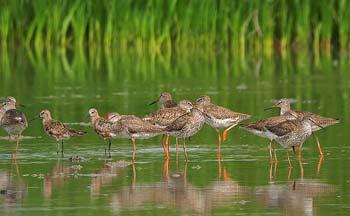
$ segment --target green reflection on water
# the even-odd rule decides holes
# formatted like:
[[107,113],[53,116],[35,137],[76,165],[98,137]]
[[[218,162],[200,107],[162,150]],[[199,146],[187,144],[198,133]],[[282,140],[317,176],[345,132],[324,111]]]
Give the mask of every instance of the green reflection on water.
[[[235,57],[228,54],[197,53],[187,54],[179,53],[169,56],[153,56],[131,53],[107,55],[90,53],[84,54],[55,52],[42,54],[30,53],[24,50],[1,52],[0,60],[0,97],[11,95],[27,106],[23,110],[29,119],[37,115],[43,108],[51,110],[53,117],[67,123],[79,123],[88,122],[87,112],[90,107],[97,107],[101,112],[116,111],[125,114],[144,115],[158,108],[146,105],[153,100],[164,90],[171,92],[177,100],[184,98],[193,99],[202,94],[209,94],[214,102],[240,112],[253,114],[252,120],[278,114],[276,111],[263,112],[263,108],[270,106],[275,99],[286,97],[295,99],[293,107],[327,116],[340,118],[342,123],[318,132],[325,154],[324,160],[319,162],[315,140],[311,138],[304,146],[303,162],[299,165],[297,157],[292,156],[293,168],[289,174],[284,149],[278,149],[279,164],[271,169],[268,159],[268,141],[235,128],[229,135],[228,141],[222,145],[220,165],[217,160],[216,132],[206,126],[188,143],[190,162],[185,166],[181,152],[178,165],[173,156],[168,165],[163,159],[162,149],[157,138],[137,142],[137,166],[114,167],[116,161],[130,161],[132,148],[129,140],[113,140],[111,161],[105,161],[103,141],[87,126],[76,124],[71,126],[90,132],[86,136],[68,141],[65,147],[66,158],[57,158],[55,142],[44,134],[40,121],[33,122],[23,134],[31,139],[22,140],[19,158],[13,162],[8,156],[14,149],[14,145],[1,138],[0,163],[0,201],[3,214],[36,215],[42,211],[49,215],[67,215],[160,214],[225,214],[229,215],[241,213],[254,214],[261,213],[272,214],[343,214],[350,202],[348,186],[350,182],[348,153],[349,103],[350,81],[348,57],[335,58],[330,56],[311,57],[304,53],[270,57],[258,56]],[[73,163],[65,159],[72,155],[80,155],[84,160]]]

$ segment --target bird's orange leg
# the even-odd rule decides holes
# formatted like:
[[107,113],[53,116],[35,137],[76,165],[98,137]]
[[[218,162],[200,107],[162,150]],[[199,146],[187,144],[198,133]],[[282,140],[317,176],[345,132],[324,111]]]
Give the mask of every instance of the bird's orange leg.
[[314,137],[315,136],[318,147],[320,157],[323,158],[324,155],[322,150],[320,144],[319,140],[316,134],[313,133]]
[[231,179],[228,174],[226,168],[224,168],[223,176],[223,180],[226,181],[231,180]]
[[323,157],[320,157],[318,162],[317,169],[317,175],[321,174],[320,173],[321,165],[322,165]]
[[163,170],[163,175],[164,177],[168,177],[169,175],[169,159],[167,159],[164,161]]
[[237,125],[238,123],[232,125],[231,126],[224,130],[223,135],[223,140],[224,142],[227,138],[227,135],[228,131]]

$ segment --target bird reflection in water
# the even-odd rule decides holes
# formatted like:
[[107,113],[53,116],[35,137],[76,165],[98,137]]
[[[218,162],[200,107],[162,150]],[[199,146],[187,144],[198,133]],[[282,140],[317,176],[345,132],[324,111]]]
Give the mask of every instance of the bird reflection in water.
[[[270,180],[271,180],[276,176],[277,166],[278,163],[270,163],[270,167],[269,174]],[[300,157],[299,159],[298,157],[298,161],[300,172],[300,178],[302,178],[304,177],[304,173],[302,157]],[[324,160],[323,157],[319,157],[317,165],[317,170],[316,168],[317,173],[317,177],[320,173],[323,161]],[[292,167],[288,167],[288,180],[290,180],[291,175]]]
[[91,195],[96,195],[100,194],[100,192],[103,186],[111,185],[114,178],[115,178],[122,175],[125,171],[126,167],[127,167],[133,163],[131,163],[123,160],[117,161],[109,161],[105,160],[102,168],[94,174],[92,175],[91,186]]
[[[27,193],[27,186],[22,180],[20,177],[19,167],[16,159],[13,159],[12,162],[10,172],[0,171],[0,204],[2,207],[2,211],[5,215],[9,215],[16,211],[16,209],[20,207]],[[0,214],[1,216],[1,211]]]
[[79,161],[69,162],[58,159],[55,165],[49,174],[45,175],[43,185],[43,192],[44,198],[49,201],[52,195],[52,191],[55,189],[56,190],[64,185],[65,181],[72,177],[78,177],[81,167],[79,163]]
[[[298,176],[298,180],[291,180],[291,169],[288,170],[288,179],[286,183],[277,184],[276,175],[277,164],[271,164],[269,174],[270,172],[270,180],[269,185],[265,186],[261,186],[256,188],[255,193],[258,202],[268,207],[280,209],[284,212],[288,212],[288,214],[305,215],[315,215],[317,207],[314,202],[314,199],[318,197],[334,194],[337,191],[336,186],[324,183],[317,179],[304,179],[304,171],[303,164],[301,160],[299,160],[300,176]],[[317,173],[319,173],[322,161],[322,157],[317,164]]]
[[[241,204],[244,196],[252,192],[246,187],[241,186],[236,182],[231,180],[227,175],[225,170],[222,172],[225,173],[223,180],[220,176],[208,186],[203,188],[192,185],[187,178],[188,163],[184,163],[182,171],[177,168],[173,171],[170,168],[170,161],[165,159],[163,166],[163,174],[161,180],[155,183],[137,183],[135,182],[130,186],[122,188],[112,195],[111,204],[112,211],[117,214],[124,210],[143,209],[148,206],[152,207],[173,209],[173,210],[181,212],[183,214],[189,214],[193,213],[198,214],[210,214],[213,208],[231,205],[234,203]],[[218,166],[221,170],[221,161]]]

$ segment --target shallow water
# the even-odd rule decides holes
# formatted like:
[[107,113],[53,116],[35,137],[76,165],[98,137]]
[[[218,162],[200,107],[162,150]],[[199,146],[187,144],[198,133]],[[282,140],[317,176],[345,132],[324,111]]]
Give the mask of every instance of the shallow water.
[[[59,53],[46,56],[32,56],[24,51],[8,52],[1,54],[0,97],[11,95],[26,107],[21,109],[30,120],[43,109],[51,110],[53,117],[74,127],[89,132],[86,136],[69,140],[65,145],[65,154],[63,158],[56,155],[56,143],[42,131],[41,121],[33,121],[25,132],[17,160],[10,159],[16,144],[8,143],[5,132],[1,130],[0,169],[0,196],[1,214],[22,215],[37,215],[42,212],[46,215],[139,215],[143,214],[156,215],[187,215],[191,214],[244,215],[258,214],[273,215],[344,215],[350,207],[349,138],[350,90],[349,57],[334,58],[330,56],[320,56],[316,59],[303,55],[235,58],[227,55],[210,56],[194,55],[183,57],[179,54],[166,58],[159,56],[117,55],[95,58],[81,56],[77,54],[63,56]],[[286,97],[293,99],[293,107],[314,112],[326,116],[340,118],[342,123],[317,132],[326,157],[320,161],[315,140],[312,136],[304,145],[303,160],[298,162],[297,156],[292,156],[293,169],[288,169],[285,151],[280,147],[277,152],[279,161],[276,167],[269,164],[268,141],[236,128],[229,133],[228,140],[222,144],[221,155],[217,154],[217,138],[214,130],[206,126],[187,143],[190,162],[185,165],[182,150],[177,161],[172,139],[171,161],[164,160],[159,137],[137,142],[137,163],[131,166],[132,146],[128,140],[113,140],[111,158],[105,158],[103,140],[96,136],[88,124],[88,109],[94,107],[103,112],[111,111],[142,116],[158,108],[147,105],[165,90],[173,94],[176,100],[186,98],[192,100],[203,94],[209,94],[214,102],[240,112],[252,114],[252,120],[278,114],[277,110],[262,111],[279,98]],[[82,160],[70,161],[71,156],[79,156]]]

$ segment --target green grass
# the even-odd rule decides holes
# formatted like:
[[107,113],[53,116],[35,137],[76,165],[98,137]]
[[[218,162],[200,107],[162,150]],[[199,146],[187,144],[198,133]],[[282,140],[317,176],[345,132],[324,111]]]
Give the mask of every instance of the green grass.
[[72,48],[82,51],[88,47],[94,49],[101,46],[106,54],[115,49],[125,49],[146,50],[154,53],[169,52],[174,49],[229,50],[243,55],[247,50],[270,54],[276,50],[284,51],[294,47],[308,50],[311,46],[315,52],[323,51],[329,52],[335,47],[345,50],[349,50],[350,16],[350,1],[344,0],[321,0],[317,1],[307,0],[251,0],[247,1],[239,0],[174,0],[170,1],[156,0],[49,0],[3,0],[0,4],[0,40],[2,47],[15,46],[24,46],[41,52],[59,47],[63,49]]

